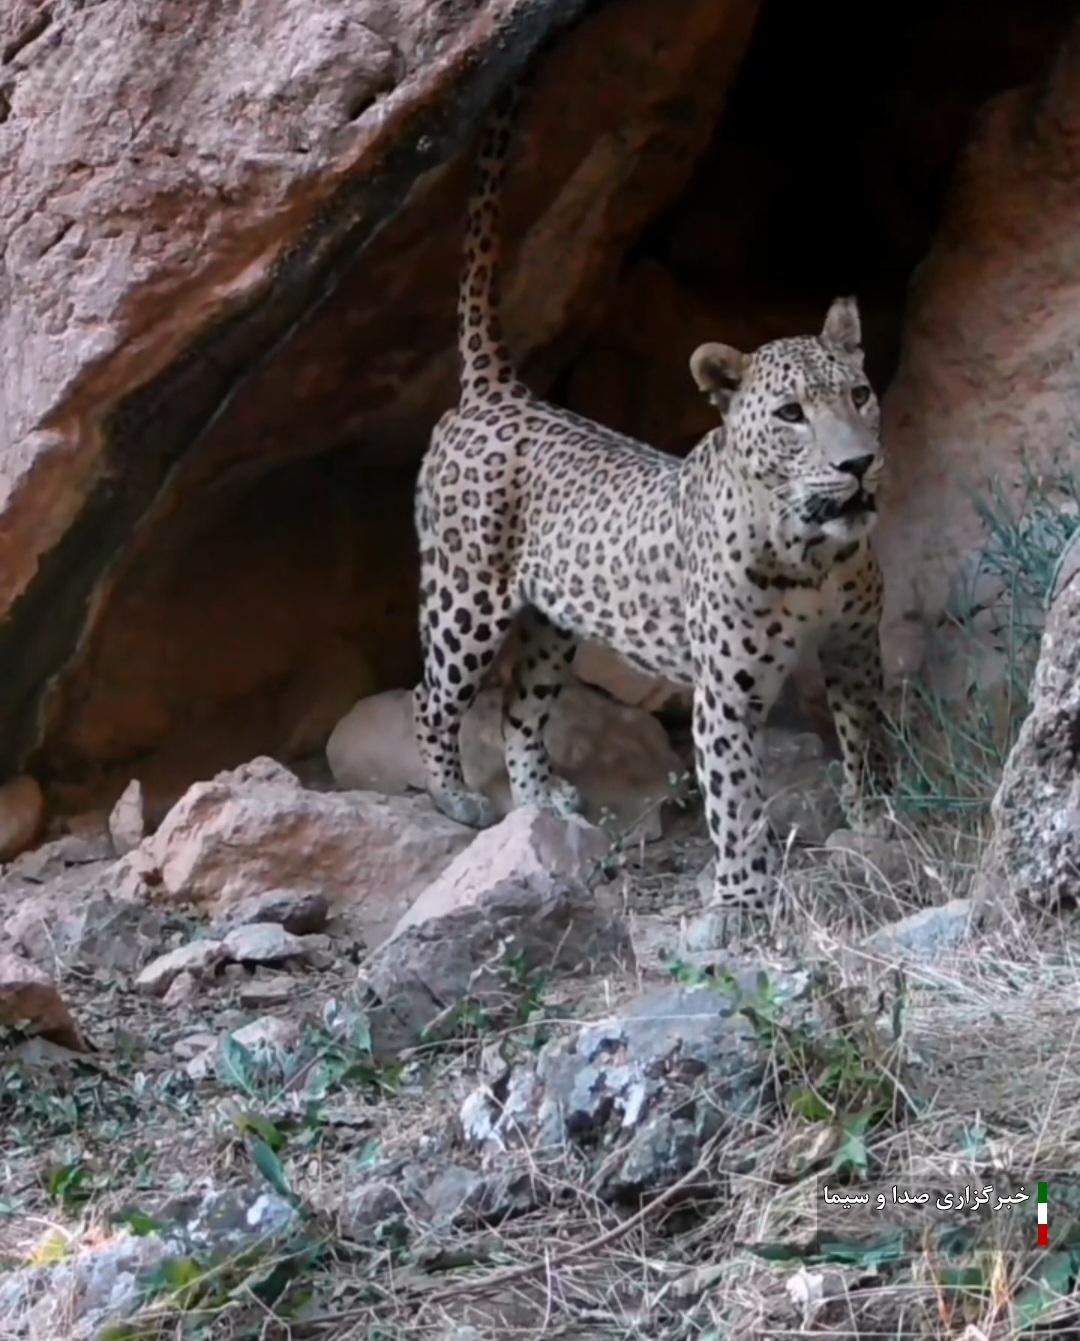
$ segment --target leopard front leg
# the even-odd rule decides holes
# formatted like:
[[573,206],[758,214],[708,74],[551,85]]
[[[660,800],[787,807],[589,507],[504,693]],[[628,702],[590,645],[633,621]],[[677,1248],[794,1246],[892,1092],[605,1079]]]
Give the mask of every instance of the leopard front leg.
[[891,788],[890,762],[883,708],[883,678],[879,639],[881,608],[881,578],[873,557],[868,551],[845,585],[841,619],[830,632],[820,651],[829,706],[834,718],[841,749],[844,780],[841,800],[849,822],[856,831],[885,834],[892,827],[886,798]]
[[714,656],[702,659],[695,681],[693,727],[696,769],[708,826],[715,851],[715,869],[710,902],[695,925],[691,938],[692,948],[711,948],[773,912],[778,892],[764,818],[764,793],[758,745],[758,729],[763,707],[754,691],[755,679],[747,669],[721,666]]

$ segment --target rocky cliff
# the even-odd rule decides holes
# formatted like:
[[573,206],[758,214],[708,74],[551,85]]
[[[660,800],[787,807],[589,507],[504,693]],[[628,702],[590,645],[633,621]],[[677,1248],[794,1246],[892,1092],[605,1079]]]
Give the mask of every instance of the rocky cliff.
[[[454,397],[453,302],[471,140],[497,90],[530,68],[530,87],[507,202],[506,324],[516,354],[536,389],[658,445],[683,452],[712,421],[685,374],[687,354],[704,337],[751,344],[814,326],[834,292],[859,291],[887,413],[894,505],[882,531],[892,607],[886,645],[894,668],[918,659],[952,569],[978,538],[962,502],[984,474],[1013,475],[1021,445],[1041,459],[1062,447],[1075,395],[1075,132],[1080,86],[1062,5],[929,6],[887,19],[884,38],[856,5],[811,17],[759,0],[473,0],[197,0],[180,11],[130,0],[13,0],[0,19],[0,403],[0,777],[29,765],[63,804],[122,789],[133,771],[166,792],[261,751],[292,759],[321,748],[335,720],[364,692],[411,682],[416,666],[410,502],[413,472],[433,422]],[[925,254],[903,319],[906,281]]]

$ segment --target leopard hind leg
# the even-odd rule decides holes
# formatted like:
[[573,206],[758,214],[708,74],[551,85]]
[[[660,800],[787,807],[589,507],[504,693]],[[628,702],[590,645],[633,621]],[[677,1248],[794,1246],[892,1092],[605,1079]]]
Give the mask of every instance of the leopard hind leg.
[[513,602],[505,579],[475,590],[453,580],[454,567],[435,544],[422,553],[420,619],[424,677],[414,692],[414,724],[418,748],[432,801],[443,814],[469,827],[485,828],[497,822],[500,813],[488,796],[468,789],[462,769],[460,742],[461,722],[473,702],[513,622]]
[[550,713],[570,675],[570,667],[577,639],[554,625],[538,610],[528,605],[518,616],[519,652],[504,698],[503,730],[506,763],[515,806],[535,805],[563,816],[582,813],[583,799],[575,786],[554,774],[544,736]]

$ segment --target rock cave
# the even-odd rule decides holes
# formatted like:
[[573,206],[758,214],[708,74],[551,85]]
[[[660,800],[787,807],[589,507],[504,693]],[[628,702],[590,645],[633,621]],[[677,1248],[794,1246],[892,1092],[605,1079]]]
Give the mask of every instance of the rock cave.
[[[0,1333],[6,1341],[171,1337],[412,1341],[711,1341],[800,1335],[1013,1340],[1080,1333],[1076,1016],[1080,875],[1080,25],[1075,0],[913,0],[903,7],[723,0],[0,0],[0,1090]],[[782,460],[775,513],[710,440],[681,569],[662,535],[641,544],[672,615],[654,645],[674,644],[686,608],[720,643],[704,677],[705,766],[692,759],[686,692],[586,643],[543,729],[554,771],[584,798],[584,815],[538,790],[536,751],[509,784],[499,684],[485,685],[461,726],[462,769],[426,786],[409,691],[419,671],[413,483],[433,426],[456,399],[455,298],[478,131],[500,92],[523,78],[524,102],[504,200],[503,325],[525,381],[547,398],[680,457],[715,423],[687,365],[703,341],[751,347],[818,330],[833,298],[857,295],[886,458],[874,544],[885,576],[883,704],[873,646],[879,612],[873,564],[832,521],[867,521],[879,446],[848,304],[824,342],[794,351],[824,375],[774,410],[772,442],[823,471],[799,494]],[[601,480],[593,513],[555,454],[549,482],[575,501],[548,547],[569,593],[597,532],[593,590],[630,581],[611,560]],[[836,718],[799,669],[781,721],[756,722],[767,678],[838,609],[845,638],[825,650]],[[484,666],[499,612],[471,614],[435,585],[466,673]],[[667,467],[615,449],[606,458],[665,478],[630,504],[668,523]],[[719,542],[738,575],[712,564],[710,518],[732,527],[744,503],[754,516]],[[763,415],[757,382],[732,415],[754,445]],[[714,348],[712,392],[722,401],[743,360]],[[472,691],[449,660],[442,713]],[[459,783],[493,805],[451,814]],[[726,635],[757,659],[733,671]]]
[[[918,663],[921,634],[975,525],[958,519],[966,480],[1010,471],[1028,438],[1045,459],[1077,394],[1075,255],[1080,65],[1070,3],[919,3],[881,14],[847,0],[813,10],[775,0],[443,3],[366,5],[299,17],[285,4],[203,6],[186,26],[124,4],[86,9],[18,1],[0,19],[0,162],[13,190],[0,218],[7,245],[0,280],[3,418],[0,622],[0,763],[38,775],[61,810],[112,800],[137,772],[162,808],[192,780],[262,752],[290,761],[320,752],[335,721],[363,694],[411,683],[417,671],[411,484],[433,422],[454,400],[453,312],[470,145],[497,90],[531,64],[530,86],[506,203],[505,319],[513,349],[534,389],[644,441],[683,454],[713,421],[687,375],[688,353],[705,338],[749,346],[815,328],[837,292],[859,295],[873,380],[884,399],[895,518],[881,527],[881,551],[895,594],[885,638],[893,669]],[[1004,405],[1000,371],[1037,394]],[[1054,323],[1039,318],[1047,283],[1062,297]],[[173,66],[179,50],[200,54],[184,77]],[[1018,254],[1020,232],[1043,244]],[[108,42],[118,15],[125,43]]]

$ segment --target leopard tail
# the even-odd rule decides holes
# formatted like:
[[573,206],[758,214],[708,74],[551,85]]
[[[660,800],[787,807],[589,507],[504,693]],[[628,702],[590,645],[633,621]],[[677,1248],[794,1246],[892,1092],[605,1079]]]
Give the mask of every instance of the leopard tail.
[[493,387],[513,381],[514,371],[504,339],[500,314],[500,250],[501,196],[520,97],[519,89],[515,86],[498,98],[482,135],[477,164],[477,179],[468,204],[468,219],[458,303],[458,342],[461,361],[461,403],[483,399]]

